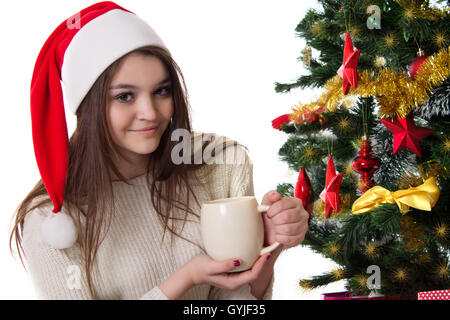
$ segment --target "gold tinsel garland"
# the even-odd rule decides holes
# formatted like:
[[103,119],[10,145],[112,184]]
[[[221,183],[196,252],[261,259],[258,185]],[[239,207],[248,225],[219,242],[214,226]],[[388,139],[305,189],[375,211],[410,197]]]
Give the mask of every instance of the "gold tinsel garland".
[[[383,118],[390,117],[405,117],[414,109],[427,102],[429,98],[429,93],[435,88],[441,85],[450,75],[450,47],[441,50],[430,56],[422,63],[413,80],[405,73],[398,74],[390,68],[381,69],[377,77],[374,73],[366,70],[358,72],[358,84],[357,88],[351,88],[348,94],[359,96],[365,98],[372,96],[376,98],[380,106],[379,112],[379,116]],[[302,105],[302,110],[309,107],[312,109],[317,108],[318,105],[325,106],[328,110],[333,112],[348,97],[342,93],[342,79],[338,74],[325,83],[324,87],[324,91],[319,97],[317,101],[307,104]],[[293,119],[298,113],[298,107],[292,114]]]
[[[344,195],[339,195],[340,199],[340,207],[338,212],[333,211],[330,218],[341,219],[350,214],[351,214],[351,208],[350,195],[348,194],[342,194]],[[329,218],[326,217],[325,212],[325,204],[323,200],[319,198],[312,205],[313,211],[312,209],[312,214],[316,217],[321,221],[327,221]]]
[[398,179],[396,185],[401,189],[407,189],[412,187],[416,187],[425,182],[428,178],[433,177],[437,177],[441,175],[448,175],[449,173],[448,168],[435,161],[430,161],[422,164],[419,164],[414,168],[406,170]]

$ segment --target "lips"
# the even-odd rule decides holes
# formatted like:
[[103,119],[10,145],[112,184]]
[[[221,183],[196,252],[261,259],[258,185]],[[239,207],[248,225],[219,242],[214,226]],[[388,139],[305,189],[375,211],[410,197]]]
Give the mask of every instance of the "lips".
[[130,130],[130,132],[146,137],[154,136],[157,132],[158,131],[158,127],[152,126],[148,126],[150,127],[145,127],[140,129],[134,130]]
[[154,129],[156,130],[158,128],[155,126],[151,127],[147,127],[139,129],[133,130],[129,130],[132,131],[148,131]]

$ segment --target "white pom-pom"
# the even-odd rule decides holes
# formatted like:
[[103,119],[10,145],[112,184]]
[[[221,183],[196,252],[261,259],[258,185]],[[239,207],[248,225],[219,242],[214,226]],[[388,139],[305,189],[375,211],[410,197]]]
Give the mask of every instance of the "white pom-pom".
[[43,222],[41,228],[43,239],[52,247],[56,249],[64,249],[72,247],[77,239],[77,231],[74,223],[71,217],[62,211],[55,213],[51,213]]

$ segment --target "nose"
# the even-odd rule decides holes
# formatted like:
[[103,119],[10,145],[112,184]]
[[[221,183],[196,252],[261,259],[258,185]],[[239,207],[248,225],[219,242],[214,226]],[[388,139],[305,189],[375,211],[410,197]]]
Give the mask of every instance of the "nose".
[[156,106],[156,102],[150,96],[146,96],[141,99],[137,105],[136,115],[137,119],[142,120],[153,120],[157,118],[157,114],[158,112]]

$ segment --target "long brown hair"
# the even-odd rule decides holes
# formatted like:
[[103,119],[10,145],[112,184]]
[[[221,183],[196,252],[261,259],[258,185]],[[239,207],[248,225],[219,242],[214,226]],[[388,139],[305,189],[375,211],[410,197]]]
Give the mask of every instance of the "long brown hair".
[[[172,236],[176,235],[188,241],[176,232],[175,227],[176,220],[186,221],[188,215],[199,216],[191,208],[189,201],[191,195],[198,202],[192,187],[198,177],[195,173],[204,164],[174,164],[170,158],[172,149],[176,142],[170,139],[173,130],[181,128],[191,132],[190,110],[187,91],[183,76],[178,66],[167,50],[153,46],[146,46],[133,51],[117,60],[106,69],[95,82],[77,110],[77,126],[69,141],[69,163],[64,202],[68,212],[74,220],[78,230],[78,243],[80,247],[91,298],[96,299],[91,273],[95,257],[102,240],[109,227],[114,207],[111,172],[122,181],[127,182],[112,161],[119,153],[113,142],[109,132],[106,111],[108,90],[113,74],[122,60],[131,53],[155,56],[161,60],[170,74],[174,107],[174,113],[171,122],[162,136],[158,148],[150,155],[147,170],[147,177],[151,176],[154,179],[147,179],[152,203],[164,226],[164,231],[169,230]],[[34,209],[51,203],[42,180],[40,180],[17,208],[14,223],[10,237],[10,249],[12,253],[13,237],[23,265],[21,252],[25,255],[22,245],[22,235],[25,216]],[[185,214],[183,218],[176,217],[172,212],[175,207]]]

